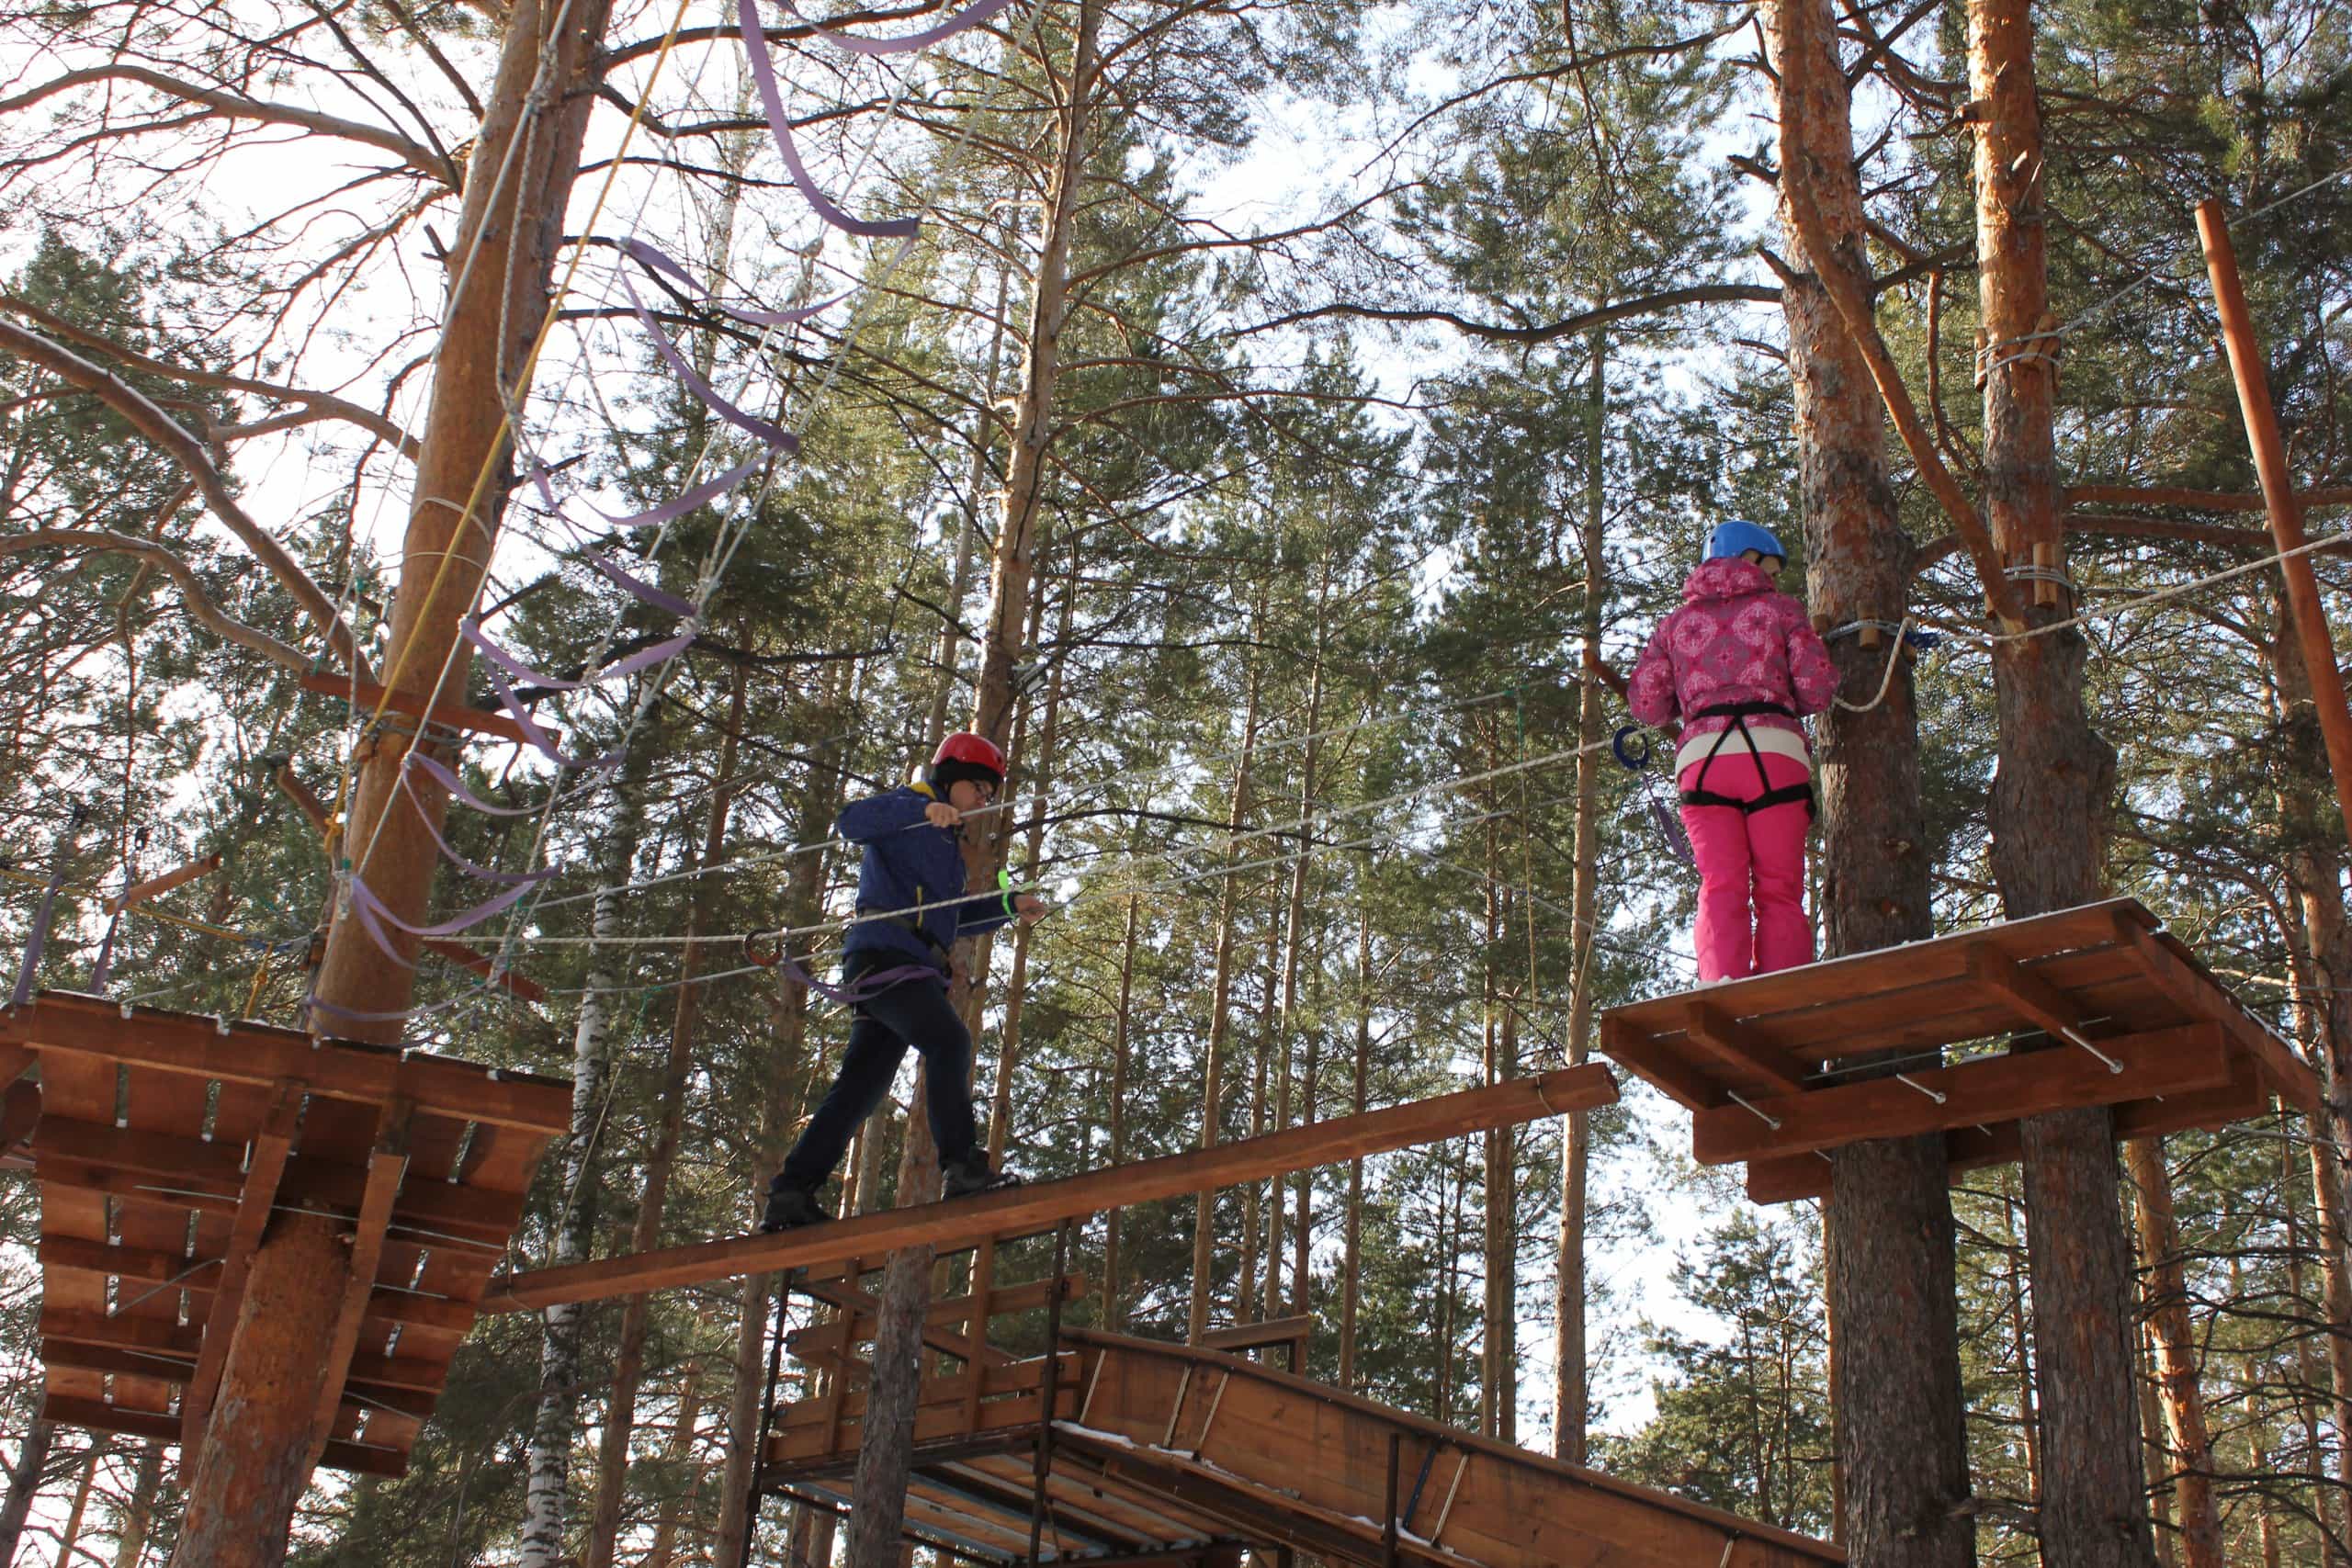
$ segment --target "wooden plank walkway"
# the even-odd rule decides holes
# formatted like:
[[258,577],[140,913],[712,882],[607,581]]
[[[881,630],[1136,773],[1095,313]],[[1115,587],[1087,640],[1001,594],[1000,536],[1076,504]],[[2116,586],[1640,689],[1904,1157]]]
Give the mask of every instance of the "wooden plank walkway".
[[40,1073],[40,1110],[29,1150],[41,1203],[43,1416],[62,1423],[194,1444],[208,1428],[249,1262],[273,1213],[334,1214],[351,1227],[353,1286],[322,1355],[334,1371],[313,1426],[312,1458],[334,1468],[397,1476],[476,1316],[474,1303],[519,1219],[539,1151],[570,1123],[569,1082],[495,1071],[449,1058],[119,1003],[74,993],[44,992],[28,1007],[0,1016],[0,1057],[20,1050]]
[[[1819,1195],[1828,1189],[1826,1151],[1860,1139],[1943,1133],[1954,1171],[2015,1157],[2018,1118],[2071,1107],[2113,1106],[2120,1137],[2220,1125],[2262,1114],[2274,1094],[2309,1111],[2318,1106],[2318,1080],[2293,1048],[2252,1014],[2136,899],[2116,899],[1608,1010],[1601,1020],[1601,1049],[1694,1113],[1694,1156],[1702,1163],[1747,1163],[1750,1197],[1761,1202]],[[1947,1047],[2025,1036],[2027,1048],[1950,1057]]]
[[1588,1065],[1304,1126],[1253,1139],[949,1201],[881,1212],[774,1235],[751,1235],[531,1271],[494,1280],[481,1303],[483,1314],[515,1312],[785,1269],[834,1264],[925,1244],[967,1248],[989,1238],[1012,1239],[1111,1209],[1162,1200],[1611,1103],[1618,1090],[1606,1067]]

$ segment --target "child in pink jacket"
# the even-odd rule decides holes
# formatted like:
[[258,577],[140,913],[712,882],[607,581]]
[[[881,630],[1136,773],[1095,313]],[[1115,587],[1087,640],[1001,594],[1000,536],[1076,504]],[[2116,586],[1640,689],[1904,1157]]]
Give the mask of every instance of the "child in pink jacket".
[[1627,697],[1634,717],[1656,728],[1682,719],[1676,769],[1684,822],[1702,879],[1693,942],[1702,985],[1801,965],[1814,960],[1813,931],[1803,904],[1805,845],[1813,812],[1810,751],[1800,719],[1829,706],[1839,677],[1801,603],[1774,587],[1786,554],[1774,534],[1752,523],[1729,520],[1712,531],[1703,561],[1685,581],[1684,603],[1660,622],[1631,676]]

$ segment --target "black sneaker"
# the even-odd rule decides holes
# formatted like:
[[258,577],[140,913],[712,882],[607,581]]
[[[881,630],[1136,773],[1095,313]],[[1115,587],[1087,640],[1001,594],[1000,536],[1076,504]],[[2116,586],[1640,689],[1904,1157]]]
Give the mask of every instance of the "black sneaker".
[[1020,1184],[1019,1176],[991,1168],[984,1154],[975,1153],[966,1159],[942,1162],[942,1199],[946,1200],[966,1197]]
[[814,1193],[797,1186],[781,1184],[771,1187],[760,1226],[762,1233],[775,1233],[820,1223],[831,1218],[819,1204]]

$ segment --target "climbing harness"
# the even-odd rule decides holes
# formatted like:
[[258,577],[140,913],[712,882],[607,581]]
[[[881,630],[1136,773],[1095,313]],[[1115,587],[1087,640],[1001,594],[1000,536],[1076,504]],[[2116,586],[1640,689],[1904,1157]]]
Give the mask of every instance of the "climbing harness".
[[1795,720],[1798,716],[1788,705],[1770,701],[1714,704],[1691,715],[1693,720],[1721,717],[1731,718],[1732,726],[1717,733],[1712,747],[1700,763],[1695,784],[1679,793],[1684,806],[1734,807],[1749,816],[1784,804],[1804,803],[1809,818],[1818,813],[1812,780],[1769,789],[1752,799],[1744,800],[1707,789],[1705,785],[1710,769],[1735,730],[1746,744],[1757,767],[1759,783],[1765,776],[1762,752],[1746,722],[1748,717],[1771,714]]

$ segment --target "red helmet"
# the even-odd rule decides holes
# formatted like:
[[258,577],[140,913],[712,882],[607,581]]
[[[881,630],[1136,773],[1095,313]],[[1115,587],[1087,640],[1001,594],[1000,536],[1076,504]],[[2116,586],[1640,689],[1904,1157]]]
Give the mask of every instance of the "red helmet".
[[934,770],[948,762],[961,762],[986,770],[1001,782],[1006,773],[1005,758],[999,747],[981,734],[959,731],[945,737],[933,755],[932,765]]

